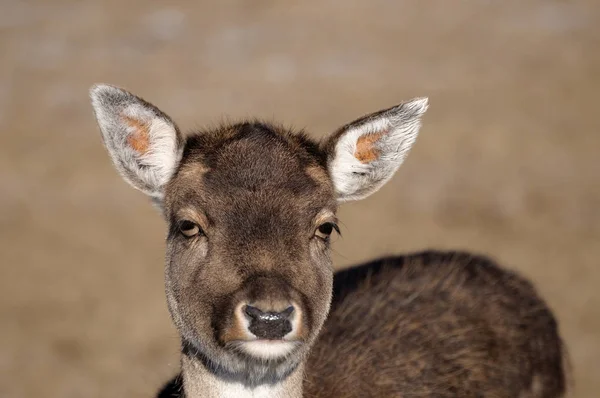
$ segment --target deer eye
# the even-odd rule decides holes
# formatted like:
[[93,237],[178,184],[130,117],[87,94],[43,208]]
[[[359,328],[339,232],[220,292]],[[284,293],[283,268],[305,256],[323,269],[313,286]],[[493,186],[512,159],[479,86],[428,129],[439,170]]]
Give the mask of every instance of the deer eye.
[[334,230],[339,232],[339,230],[336,224],[332,222],[327,222],[320,225],[315,232],[315,236],[327,241]]
[[200,234],[201,230],[201,229],[198,224],[188,220],[184,220],[179,223],[179,231],[186,237],[190,238]]

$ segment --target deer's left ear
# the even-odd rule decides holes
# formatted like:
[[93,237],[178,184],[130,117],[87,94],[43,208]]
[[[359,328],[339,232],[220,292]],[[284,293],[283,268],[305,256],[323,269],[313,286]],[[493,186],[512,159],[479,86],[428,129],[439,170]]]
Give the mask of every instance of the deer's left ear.
[[339,201],[345,201],[363,199],[376,191],[390,179],[404,160],[408,152],[414,143],[421,125],[421,118],[428,107],[428,98],[418,98],[403,103],[395,107],[371,114],[342,127],[324,142],[324,147],[328,154],[328,167],[336,192]]

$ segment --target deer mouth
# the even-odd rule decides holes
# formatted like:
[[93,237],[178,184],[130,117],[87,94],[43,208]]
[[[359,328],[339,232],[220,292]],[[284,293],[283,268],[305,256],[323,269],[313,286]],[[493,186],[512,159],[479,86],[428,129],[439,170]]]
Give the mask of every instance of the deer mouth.
[[286,357],[293,353],[303,342],[296,340],[295,341],[281,340],[254,339],[256,340],[231,342],[231,346],[232,344],[238,352],[239,351],[249,356],[265,360],[274,360]]

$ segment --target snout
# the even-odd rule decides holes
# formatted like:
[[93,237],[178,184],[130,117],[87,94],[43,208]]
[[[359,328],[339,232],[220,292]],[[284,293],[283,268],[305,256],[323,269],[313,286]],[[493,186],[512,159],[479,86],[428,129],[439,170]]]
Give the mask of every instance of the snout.
[[251,305],[245,305],[244,310],[244,315],[248,322],[248,331],[259,339],[273,340],[282,339],[293,330],[291,319],[294,314],[295,310],[294,306],[290,304],[284,311],[271,311]]
[[264,359],[272,359],[286,356],[304,342],[308,330],[305,317],[300,294],[279,278],[260,277],[251,279],[235,294],[231,296],[231,302],[232,314],[222,314],[225,323],[220,331],[220,338],[221,342],[237,351],[241,351],[252,356]]

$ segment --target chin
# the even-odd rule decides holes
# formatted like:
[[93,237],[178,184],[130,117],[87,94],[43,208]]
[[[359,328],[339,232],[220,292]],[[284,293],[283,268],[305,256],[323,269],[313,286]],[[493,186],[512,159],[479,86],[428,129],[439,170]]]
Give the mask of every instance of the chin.
[[261,359],[266,361],[282,359],[288,356],[299,348],[301,342],[297,341],[275,340],[258,339],[256,340],[240,342],[237,348],[249,356],[257,359]]

